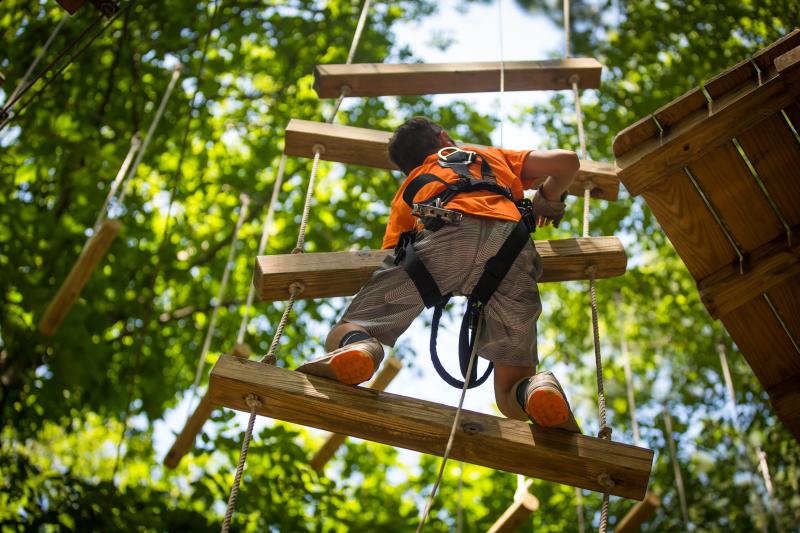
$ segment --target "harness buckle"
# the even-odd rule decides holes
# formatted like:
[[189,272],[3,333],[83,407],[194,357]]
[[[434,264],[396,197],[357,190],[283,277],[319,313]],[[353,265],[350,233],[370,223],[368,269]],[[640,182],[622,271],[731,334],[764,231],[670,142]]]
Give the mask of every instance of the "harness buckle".
[[437,153],[440,162],[449,163],[463,163],[468,165],[475,161],[478,152],[463,150],[455,146],[448,146],[440,149]]
[[442,206],[441,198],[436,198],[435,204],[421,203],[417,203],[413,204],[411,214],[416,217],[420,218],[427,229],[432,229],[427,226],[435,226],[438,230],[444,223],[458,225],[461,223],[463,215],[460,212],[447,209]]

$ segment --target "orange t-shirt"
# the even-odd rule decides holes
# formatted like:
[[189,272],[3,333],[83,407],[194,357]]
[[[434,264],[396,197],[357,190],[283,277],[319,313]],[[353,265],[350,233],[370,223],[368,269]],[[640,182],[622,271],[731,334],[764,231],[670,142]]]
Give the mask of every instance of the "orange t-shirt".
[[[450,183],[458,182],[459,176],[454,170],[442,167],[438,163],[438,153],[433,153],[427,157],[421,165],[412,170],[397,192],[391,204],[391,209],[382,247],[384,249],[395,247],[401,233],[412,230],[419,220],[411,214],[411,208],[403,199],[403,193],[414,178],[422,174],[433,174]],[[521,176],[524,163],[529,152],[488,147],[481,148],[466,146],[463,149],[477,152],[490,166],[499,185],[506,187],[510,190],[514,199],[519,201],[523,196],[523,188],[529,187],[532,183],[523,183]],[[520,220],[520,214],[516,206],[506,198],[498,194],[487,191],[474,191],[455,195],[445,206],[448,209],[475,216],[514,221]],[[419,190],[415,197],[415,201],[422,201],[439,193],[445,189],[443,184],[435,182],[426,185]],[[476,162],[467,167],[475,178],[480,178],[480,163]]]

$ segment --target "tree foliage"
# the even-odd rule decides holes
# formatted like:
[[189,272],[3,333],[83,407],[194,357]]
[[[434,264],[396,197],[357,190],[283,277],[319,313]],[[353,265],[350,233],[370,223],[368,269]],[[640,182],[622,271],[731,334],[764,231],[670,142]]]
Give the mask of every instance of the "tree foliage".
[[[10,128],[0,134],[0,387],[0,466],[0,523],[9,530],[63,529],[218,530],[240,447],[241,420],[228,411],[216,414],[191,454],[174,473],[161,467],[153,441],[161,422],[182,399],[191,384],[232,238],[242,192],[252,198],[208,362],[230,349],[241,321],[255,253],[282,149],[283,129],[291,117],[323,121],[333,109],[313,92],[313,64],[345,62],[361,3],[349,0],[286,0],[274,2],[158,0],[122,2],[124,12],[57,78],[41,80],[21,100]],[[775,417],[758,382],[719,326],[705,314],[691,279],[644,203],[623,194],[619,202],[594,205],[592,234],[622,234],[630,239],[628,274],[599,284],[608,398],[616,438],[632,441],[618,341],[623,332],[630,341],[643,442],[658,452],[651,486],[666,504],[649,526],[650,531],[683,531],[661,412],[666,399],[673,410],[679,463],[687,486],[691,526],[699,530],[751,530],[769,520],[753,506],[765,496],[762,485],[750,482],[754,445],[768,452],[782,527],[789,530],[800,517],[798,445]],[[602,90],[584,101],[591,157],[609,160],[613,133],[786,32],[799,18],[795,2],[573,2],[573,47],[576,54],[597,57],[608,68]],[[312,471],[307,462],[322,440],[318,433],[280,423],[259,425],[245,473],[233,527],[243,530],[318,531],[413,530],[438,468],[438,460],[423,456],[417,465],[389,447],[357,441],[344,445],[324,476]],[[307,243],[308,252],[378,247],[397,176],[381,171],[322,163]],[[79,254],[134,133],[145,134],[176,63],[185,69],[124,202],[113,209],[125,226],[53,338],[38,335],[36,323]],[[540,348],[546,366],[560,368],[586,432],[596,431],[587,292],[583,283],[543,287],[547,307],[540,323]],[[465,465],[462,494],[458,495],[459,466],[450,465],[427,530],[453,531],[461,501],[467,531],[485,531],[510,503],[516,482],[512,475]],[[464,139],[487,144],[498,117],[483,116],[461,101],[438,107],[430,98],[349,99],[336,118],[341,123],[388,130],[413,114],[427,114]],[[5,0],[0,8],[6,94],[20,78],[63,13],[54,1]],[[354,61],[416,61],[395,39],[396,23],[443,15],[432,0],[375,3]],[[335,299],[299,302],[280,346],[280,364],[291,367],[320,349],[321,336],[346,303]],[[289,158],[267,253],[288,253],[294,246],[310,165],[308,160]],[[526,530],[576,531],[575,492],[568,487],[536,480],[530,489],[543,503]],[[557,93],[548,105],[523,111],[517,119],[548,132],[553,146],[577,147],[570,97]],[[742,433],[735,431],[724,414],[724,389],[715,346],[722,339],[733,362]],[[257,353],[267,350],[284,305],[263,303],[247,327],[247,341]],[[61,50],[97,17],[87,6],[67,22],[50,50]],[[566,228],[538,234],[536,238],[556,238],[578,233],[580,207],[575,203]],[[583,494],[585,521],[597,525],[600,496]],[[549,2],[519,1],[560,23],[560,10]],[[623,516],[631,502],[612,499],[612,516]],[[623,321],[618,320],[614,291],[621,291]],[[415,356],[406,348],[399,353],[411,365]]]

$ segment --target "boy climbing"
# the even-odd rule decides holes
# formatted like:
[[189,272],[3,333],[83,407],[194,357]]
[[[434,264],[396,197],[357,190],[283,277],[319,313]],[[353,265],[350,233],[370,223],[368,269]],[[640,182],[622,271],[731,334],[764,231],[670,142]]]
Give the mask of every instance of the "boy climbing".
[[[538,365],[536,323],[542,309],[536,282],[542,273],[542,262],[529,236],[534,229],[550,223],[557,225],[564,213],[563,196],[577,173],[580,163],[575,153],[563,150],[540,151],[515,151],[488,147],[460,149],[442,127],[424,117],[414,117],[399,127],[389,142],[389,156],[407,177],[393,199],[382,247],[395,249],[351,302],[341,321],[331,330],[326,341],[327,354],[298,368],[299,372],[331,378],[350,385],[368,380],[383,360],[383,344],[392,346],[425,307],[436,306],[431,349],[435,367],[448,383],[458,386],[464,384],[444,372],[435,350],[435,329],[445,303],[452,293],[470,295],[467,314],[462,325],[461,370],[470,387],[481,383],[494,366],[495,399],[501,412],[510,419],[531,420],[540,425],[579,432],[561,386],[550,372],[535,373]],[[475,371],[468,377],[466,363],[475,342],[478,355],[490,361],[490,367],[479,381]],[[530,202],[523,199],[523,189],[537,189]],[[467,328],[477,330],[470,342]]]

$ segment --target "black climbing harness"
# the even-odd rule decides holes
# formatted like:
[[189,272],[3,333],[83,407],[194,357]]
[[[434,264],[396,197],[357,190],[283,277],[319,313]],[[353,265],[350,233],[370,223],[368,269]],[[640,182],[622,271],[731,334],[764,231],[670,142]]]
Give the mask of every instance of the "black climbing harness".
[[[510,190],[498,184],[495,176],[485,159],[475,152],[461,150],[455,147],[447,147],[439,151],[438,165],[453,170],[460,177],[456,183],[450,183],[432,174],[420,174],[409,184],[403,194],[403,199],[412,209],[412,214],[419,217],[425,228],[435,232],[447,223],[458,224],[461,220],[461,213],[449,210],[444,207],[457,194],[475,191],[486,191],[501,195],[516,204],[522,216],[495,256],[487,261],[482,274],[468,298],[459,336],[459,363],[461,373],[469,388],[477,387],[486,381],[494,368],[491,362],[482,376],[478,378],[477,364],[473,368],[471,375],[467,376],[468,365],[473,348],[482,310],[486,306],[535,229],[535,219],[530,200],[515,201]],[[452,376],[444,369],[437,352],[438,328],[442,313],[453,294],[443,295],[424,263],[420,260],[413,246],[417,233],[413,230],[402,233],[395,249],[395,264],[400,265],[405,269],[418,291],[426,308],[434,307],[430,341],[431,358],[435,369],[442,379],[453,387],[462,388],[465,382]],[[423,201],[415,203],[413,198],[426,184],[437,182],[445,186],[444,190]],[[469,164],[480,161],[482,178],[477,179],[469,172]]]

